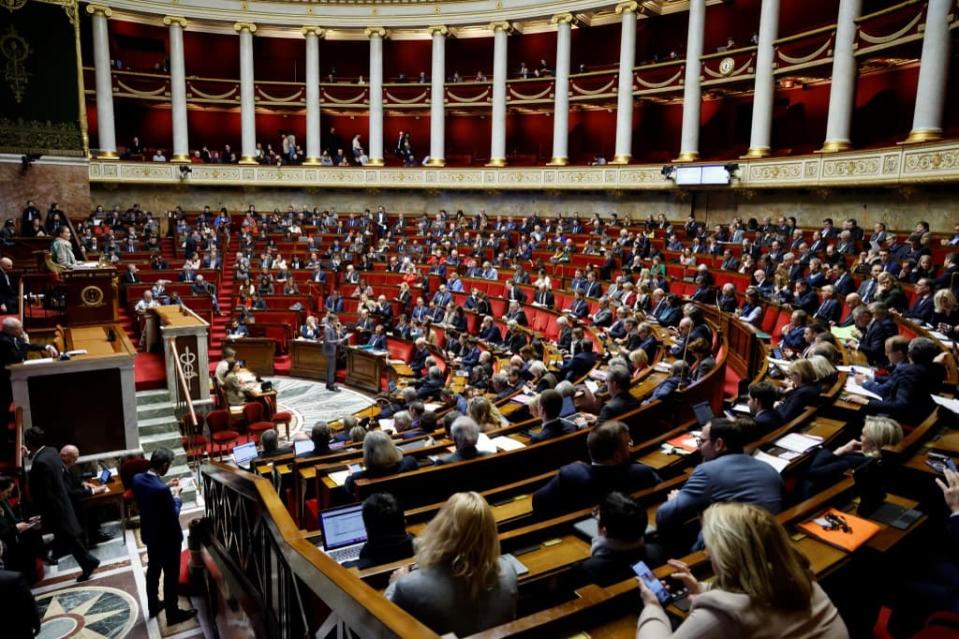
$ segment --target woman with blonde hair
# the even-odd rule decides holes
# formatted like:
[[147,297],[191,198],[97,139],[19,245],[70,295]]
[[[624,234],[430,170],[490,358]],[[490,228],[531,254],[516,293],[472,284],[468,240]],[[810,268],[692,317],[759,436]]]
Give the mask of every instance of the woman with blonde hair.
[[749,504],[728,502],[711,505],[703,514],[703,537],[716,580],[708,588],[693,577],[688,566],[676,559],[669,562],[678,571],[672,575],[684,583],[693,597],[689,614],[674,633],[668,618],[655,594],[640,580],[640,590],[645,605],[639,618],[636,634],[637,639],[683,638],[716,639],[731,637],[747,637],[754,639],[801,637],[808,639],[847,639],[849,634],[839,612],[813,577],[808,559],[794,548],[784,527],[765,509]]
[[468,415],[475,420],[481,431],[485,433],[501,428],[508,423],[508,422],[498,409],[486,398],[482,396],[477,396],[470,399],[468,405]]
[[628,361],[632,369],[632,381],[636,382],[644,371],[649,367],[649,357],[646,351],[640,347],[628,353]]
[[952,338],[956,336],[959,325],[959,311],[956,296],[950,289],[941,289],[934,294],[933,299],[934,310],[931,323],[934,328]]
[[806,359],[799,359],[789,363],[786,384],[789,389],[783,399],[776,407],[784,423],[790,421],[803,412],[807,407],[818,405],[820,401],[821,386],[817,380],[817,370],[811,361]]
[[415,541],[417,570],[411,573],[407,567],[394,571],[385,594],[387,598],[439,634],[451,633],[463,637],[512,620],[516,615],[517,592],[517,577],[511,563],[501,556],[496,524],[491,508],[484,498],[476,492],[464,492],[452,495]]

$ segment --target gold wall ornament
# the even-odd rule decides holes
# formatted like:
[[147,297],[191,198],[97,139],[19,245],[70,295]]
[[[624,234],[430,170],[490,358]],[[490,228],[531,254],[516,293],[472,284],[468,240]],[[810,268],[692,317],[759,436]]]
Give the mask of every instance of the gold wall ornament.
[[0,38],[0,54],[3,58],[4,66],[4,80],[8,83],[17,103],[21,103],[31,74],[27,69],[25,63],[33,51],[25,39],[21,37],[13,25],[9,25],[8,29]]
[[22,117],[15,120],[0,117],[0,153],[32,153],[45,155],[84,156],[85,154],[80,143],[82,134],[77,122],[53,123],[49,121],[25,121]]
[[18,10],[22,8],[27,4],[27,0],[0,0],[0,6],[1,6],[11,12]]
[[552,16],[550,22],[555,25],[564,24],[572,24],[575,22],[575,18],[572,13],[563,13]]
[[97,307],[105,305],[104,300],[105,295],[103,290],[99,286],[91,285],[82,289],[80,296],[83,304],[87,307]]
[[368,27],[363,31],[367,38],[370,38],[375,35],[381,38],[386,38],[387,32],[385,28],[381,27]]

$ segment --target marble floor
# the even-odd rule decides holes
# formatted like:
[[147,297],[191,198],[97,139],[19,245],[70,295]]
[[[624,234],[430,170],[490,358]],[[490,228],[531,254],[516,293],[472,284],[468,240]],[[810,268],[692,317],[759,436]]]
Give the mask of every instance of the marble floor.
[[[371,396],[340,386],[340,392],[327,391],[323,382],[283,376],[269,378],[277,392],[279,411],[289,411],[294,417],[290,432],[291,436],[298,430],[304,430],[308,432],[318,420],[333,421],[370,407],[375,403]],[[286,432],[280,432],[281,438]]]

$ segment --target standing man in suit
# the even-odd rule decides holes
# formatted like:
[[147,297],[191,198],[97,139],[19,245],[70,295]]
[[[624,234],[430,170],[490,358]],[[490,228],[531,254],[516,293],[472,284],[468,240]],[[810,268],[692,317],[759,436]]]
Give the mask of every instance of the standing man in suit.
[[19,290],[18,281],[12,273],[13,263],[10,258],[5,257],[0,260],[0,313],[16,313],[19,308]]
[[12,364],[21,363],[26,360],[28,351],[43,352],[52,357],[58,357],[59,353],[53,345],[39,345],[30,343],[22,327],[21,322],[16,318],[10,317],[3,320],[0,336],[0,411],[7,411],[12,401],[12,390],[10,382],[10,374],[6,367]]
[[718,417],[709,422],[702,430],[700,450],[703,461],[696,468],[681,490],[670,491],[668,501],[660,506],[656,513],[657,529],[662,539],[678,538],[683,525],[691,519],[699,515],[712,503],[733,501],[758,505],[775,514],[781,511],[783,482],[779,473],[771,466],[743,452],[744,438],[742,427],[738,421]]
[[327,360],[327,371],[326,389],[331,391],[338,392],[339,390],[335,383],[335,379],[337,355],[337,347],[343,342],[345,338],[340,338],[337,328],[338,322],[337,318],[335,314],[329,313],[326,317],[323,328],[323,352]]
[[24,433],[24,442],[29,452],[32,461],[29,473],[29,485],[34,508],[38,510],[44,526],[54,534],[54,553],[62,549],[73,555],[82,571],[76,582],[86,582],[101,562],[89,553],[81,539],[82,529],[73,507],[64,478],[65,469],[58,451],[54,448],[46,445],[45,434],[41,428],[32,427]]
[[[161,479],[167,473],[175,457],[172,450],[160,447],[151,455],[149,471],[133,476],[132,489],[140,512],[142,537],[148,551],[148,565],[146,573],[146,582],[149,616],[156,617],[162,605],[166,613],[167,626],[171,626],[193,618],[198,612],[194,609],[179,609],[178,604],[178,581],[181,557],[181,547],[183,538],[179,515],[182,504],[178,479],[174,479],[168,484]],[[163,601],[159,601],[159,584],[161,571],[163,575]]]

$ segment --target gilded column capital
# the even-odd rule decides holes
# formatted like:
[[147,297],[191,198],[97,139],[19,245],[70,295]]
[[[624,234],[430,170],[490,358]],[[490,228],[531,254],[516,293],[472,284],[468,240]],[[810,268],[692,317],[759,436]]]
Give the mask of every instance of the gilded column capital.
[[108,18],[112,16],[112,10],[108,7],[103,5],[95,4],[88,4],[86,7],[86,12],[92,15],[101,14]]
[[240,33],[244,31],[248,31],[252,34],[256,32],[257,28],[257,25],[253,23],[239,22],[234,24],[234,30]]
[[427,27],[426,31],[430,36],[434,36],[438,34],[446,37],[449,33],[449,27],[442,25],[435,25]]
[[178,16],[164,16],[162,21],[165,26],[172,26],[173,24],[177,24],[181,27],[185,29],[188,25],[188,21],[184,17]]
[[489,29],[495,33],[498,30],[502,30],[509,33],[514,29],[511,23],[507,21],[494,21],[496,22],[491,22],[488,26]]
[[627,0],[629,1],[622,2],[616,5],[615,10],[616,14],[621,14],[627,12],[634,12],[638,11],[639,7],[638,3],[634,0]]
[[324,37],[326,31],[324,28],[317,26],[304,26],[301,30],[305,37],[306,36],[312,34],[320,38]]
[[572,13],[565,13],[559,14],[552,16],[550,22],[555,25],[564,24],[571,24],[575,22],[575,18]]
[[387,38],[387,30],[383,27],[376,26],[378,27],[368,27],[363,31],[367,38],[375,36],[382,38]]

